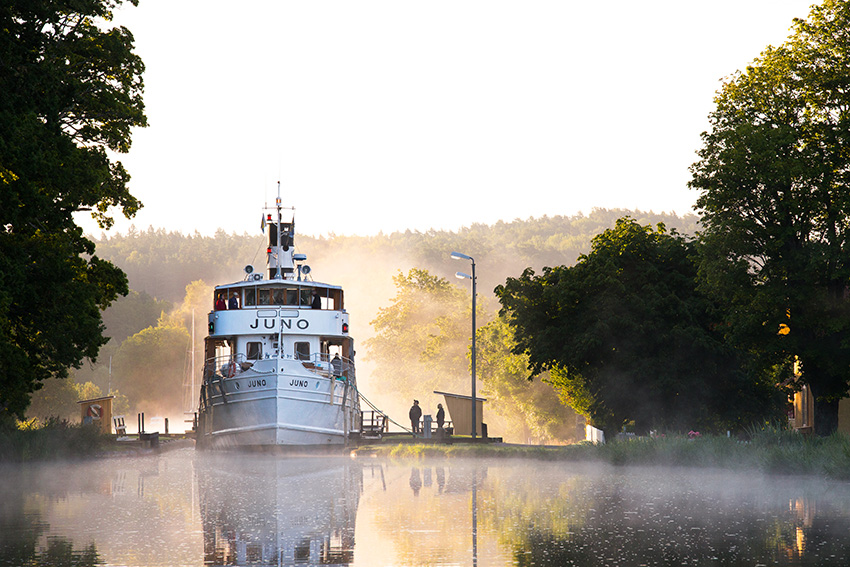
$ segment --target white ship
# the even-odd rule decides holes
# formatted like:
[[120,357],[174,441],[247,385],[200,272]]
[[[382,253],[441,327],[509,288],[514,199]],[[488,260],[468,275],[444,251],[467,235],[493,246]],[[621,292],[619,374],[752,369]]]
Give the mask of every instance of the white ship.
[[284,209],[278,196],[275,207],[264,209],[263,228],[268,227],[267,271],[256,274],[251,266],[245,267],[245,280],[215,287],[214,308],[209,314],[209,334],[205,341],[205,359],[196,430],[198,448],[214,448],[344,445],[360,434],[361,414],[355,374],[353,340],[349,335],[349,316],[345,309],[343,288],[313,281],[305,256],[294,251],[294,214],[287,208],[287,221],[283,219]]

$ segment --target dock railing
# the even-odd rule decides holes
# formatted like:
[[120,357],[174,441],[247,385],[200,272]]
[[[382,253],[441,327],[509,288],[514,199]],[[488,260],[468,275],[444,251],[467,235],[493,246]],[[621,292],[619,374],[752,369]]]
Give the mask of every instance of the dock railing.
[[420,419],[419,426],[421,431],[420,436],[423,436],[427,438],[434,437],[439,437],[440,435],[452,435],[454,432],[454,428],[451,421],[445,421],[442,428],[438,427],[436,421],[430,421],[430,431],[426,433],[425,428],[426,421],[424,419]]
[[380,412],[371,410],[361,412],[361,423],[360,425],[361,437],[366,438],[380,439],[384,433],[388,432],[389,422],[388,416]]

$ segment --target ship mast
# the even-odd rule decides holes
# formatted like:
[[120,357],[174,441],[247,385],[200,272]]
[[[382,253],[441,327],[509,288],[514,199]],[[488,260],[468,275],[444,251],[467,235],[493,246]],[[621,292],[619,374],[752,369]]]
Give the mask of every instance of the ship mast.
[[192,325],[191,348],[191,363],[190,372],[191,380],[190,407],[190,412],[194,413],[195,409],[194,404],[196,399],[195,392],[195,319],[195,310],[193,307],[192,312]]
[[[277,221],[277,228],[276,232],[277,238],[277,246],[278,254],[280,254],[281,246],[281,219],[282,221],[280,187],[282,186],[278,180],[277,185],[278,193],[276,199]],[[282,260],[279,256],[277,266],[276,279],[281,279],[281,266]]]
[[[277,221],[277,227],[276,231],[277,237],[277,249],[278,255],[276,279],[282,279],[281,270],[282,258],[280,257],[281,253],[281,228],[282,214],[281,209],[282,207],[280,191],[281,184],[279,180],[277,184],[278,194],[276,199]],[[278,309],[278,319],[277,323],[278,327],[278,356],[277,367],[279,373],[283,350],[283,336],[282,309]]]
[[[278,195],[275,200],[275,212],[278,218],[272,219],[272,207],[264,207],[266,211],[263,216],[263,231],[267,223],[270,227],[267,252],[267,266],[268,278],[272,280],[291,279],[295,268],[293,246],[294,248],[294,207],[283,207],[282,203],[280,182],[278,182]],[[292,218],[290,222],[283,222],[283,215],[282,210],[286,208],[292,211]]]

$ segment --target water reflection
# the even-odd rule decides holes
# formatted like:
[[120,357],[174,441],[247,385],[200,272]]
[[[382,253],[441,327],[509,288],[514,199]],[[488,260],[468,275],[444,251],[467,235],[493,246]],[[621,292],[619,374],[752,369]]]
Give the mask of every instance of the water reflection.
[[[494,499],[500,504],[485,513],[503,530],[503,543],[510,548],[516,565],[600,565],[615,561],[619,565],[846,565],[850,554],[847,486],[798,478],[742,477],[725,473],[698,471],[667,471],[660,477],[657,469],[615,471],[564,478],[554,486],[535,475],[534,485],[515,478],[511,495]],[[520,509],[535,510],[530,514],[516,515]]]
[[[25,491],[19,489],[10,491],[3,490],[0,499],[0,564],[17,566],[88,567],[99,564],[99,557],[94,543],[83,546],[75,546],[74,542],[68,538],[48,535],[49,526],[38,509],[30,505]],[[3,471],[6,481],[4,486],[22,486],[26,479],[21,470],[11,468]]]
[[353,561],[356,513],[363,484],[362,466],[357,462],[346,458],[311,457],[285,458],[270,456],[252,456],[248,458],[236,458],[232,455],[206,455],[199,455],[196,467],[204,536],[204,556],[206,565],[349,565]]
[[[522,566],[671,565],[848,565],[850,558],[850,485],[807,478],[767,477],[718,471],[600,468],[555,463],[446,460],[435,463],[387,464],[387,490],[370,494],[361,504],[361,511],[372,524],[371,534],[387,552],[378,558],[386,565],[518,565]],[[385,515],[369,516],[374,510],[385,510]],[[424,483],[428,477],[437,479],[436,483]]]
[[521,460],[396,460],[197,453],[190,449],[130,458],[115,458],[76,463],[0,467],[0,565],[113,565],[138,567],[228,565],[470,566],[725,565],[842,566],[850,564],[850,484],[806,478],[773,477],[717,471],[611,468]]
[[202,565],[200,529],[194,527],[198,516],[192,469],[194,451],[181,451],[166,455],[154,455],[136,458],[102,458],[73,463],[59,462],[19,465],[5,464],[0,472],[0,565],[128,565],[151,566]]
[[81,544],[70,536],[55,533],[51,528],[51,519],[44,511],[42,503],[45,499],[54,499],[67,497],[69,487],[63,483],[50,482],[43,485],[41,494],[35,495],[27,489],[34,476],[38,477],[38,469],[5,465],[0,472],[0,565],[42,567],[92,567],[102,562],[94,543],[83,538],[85,542]]
[[411,470],[409,484],[413,492],[413,496],[418,496],[422,485],[422,481],[420,476],[420,472],[418,467],[413,467]]
[[510,565],[510,556],[500,546],[494,532],[488,529],[479,533],[482,510],[492,496],[486,487],[490,469],[484,461],[451,460],[433,461],[392,461],[383,463],[383,483],[380,489],[367,478],[358,516],[356,565]]

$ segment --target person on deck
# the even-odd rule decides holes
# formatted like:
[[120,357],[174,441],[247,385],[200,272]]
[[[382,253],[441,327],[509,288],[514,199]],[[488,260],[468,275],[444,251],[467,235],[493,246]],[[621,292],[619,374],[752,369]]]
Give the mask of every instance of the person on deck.
[[237,309],[239,308],[238,299],[238,293],[234,292],[230,298],[228,304],[228,309],[230,310]]
[[413,406],[410,409],[409,414],[410,422],[411,420],[412,431],[414,435],[420,432],[419,422],[421,417],[422,413],[418,400],[414,400]]
[[436,420],[438,429],[442,431],[445,420],[445,412],[441,404],[438,404],[437,408],[438,408],[436,415]]
[[342,375],[342,361],[337,353],[330,362],[330,364],[334,378],[340,378]]
[[311,308],[314,309],[321,309],[321,299],[316,289],[313,289],[312,293],[311,304]]
[[215,302],[215,307],[214,307],[216,311],[221,310],[226,310],[226,304],[222,295],[220,294],[219,293]]

